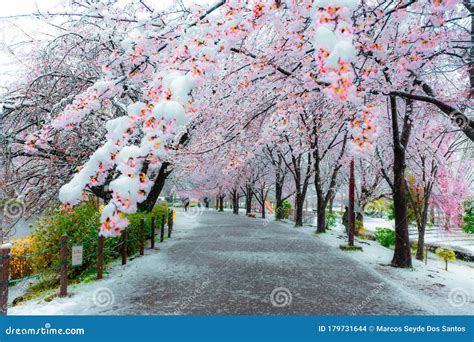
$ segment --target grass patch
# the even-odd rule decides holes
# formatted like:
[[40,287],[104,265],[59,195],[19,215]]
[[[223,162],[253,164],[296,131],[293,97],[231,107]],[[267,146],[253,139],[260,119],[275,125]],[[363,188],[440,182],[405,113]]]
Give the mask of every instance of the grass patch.
[[363,248],[359,246],[340,245],[339,244],[339,248],[344,251],[363,251]]

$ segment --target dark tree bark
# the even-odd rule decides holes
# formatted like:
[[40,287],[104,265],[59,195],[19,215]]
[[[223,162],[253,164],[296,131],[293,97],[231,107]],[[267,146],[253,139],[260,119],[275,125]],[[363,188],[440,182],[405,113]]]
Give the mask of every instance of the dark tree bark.
[[406,100],[407,104],[405,114],[402,132],[400,137],[398,123],[396,97],[391,95],[390,99],[392,122],[392,128],[394,156],[393,170],[394,176],[392,189],[393,193],[395,220],[395,249],[393,258],[391,264],[395,267],[408,268],[412,267],[411,253],[409,239],[406,193],[405,182],[405,170],[406,166],[405,159],[405,152],[410,133],[412,120],[411,116],[413,109],[413,104],[411,100]]
[[321,197],[318,193],[317,196],[317,231],[318,233],[322,233],[326,231],[326,204],[325,200],[321,198]]
[[463,2],[466,9],[470,12],[471,24],[470,30],[471,30],[470,36],[471,38],[471,47],[469,51],[469,59],[470,65],[469,72],[470,88],[471,86],[470,94],[470,98],[474,98],[474,42],[474,5],[472,1],[473,0],[464,0]]
[[237,191],[237,189],[233,189],[232,192],[232,200],[233,214],[238,215],[239,213],[239,195]]
[[254,192],[254,194],[255,198],[259,204],[261,208],[261,218],[266,218],[266,211],[265,202],[266,202],[269,189],[266,188],[266,184],[264,182],[256,192]]
[[283,210],[283,198],[282,200],[283,192],[283,186],[277,179],[275,185],[275,220],[279,221],[283,219],[284,215]]
[[251,214],[252,200],[253,192],[252,188],[250,184],[248,184],[245,188],[245,197],[246,211],[246,215],[247,215]]
[[217,198],[219,198],[219,211],[222,212],[224,211],[224,199],[225,195],[221,195]]
[[413,94],[400,91],[393,91],[389,93],[390,97],[398,96],[408,100],[413,100],[430,103],[436,106],[449,118],[453,124],[458,126],[461,131],[472,141],[474,141],[474,120],[471,120],[467,115],[463,113],[458,109],[449,104],[445,103],[438,99],[431,96],[426,96]]
[[[312,143],[314,164],[314,171],[315,173],[314,180],[317,202],[317,233],[324,233],[327,227],[326,222],[326,209],[330,200],[334,198],[338,173],[342,165],[340,162],[336,164],[330,176],[329,186],[327,191],[325,192],[323,188],[323,177],[321,167],[321,162],[325,156],[325,154],[333,147],[331,147],[336,141],[337,135],[325,151],[322,154],[319,148],[319,138],[318,134],[314,134]],[[341,160],[346,148],[347,136],[347,132],[343,137],[342,146],[339,155],[339,160]],[[345,127],[345,123],[341,125],[340,130]]]
[[[303,226],[303,208],[307,190],[311,176],[311,164],[312,162],[311,157],[311,153],[307,153],[307,164],[303,174],[302,168],[303,166],[303,154],[299,154],[295,155],[290,144],[289,147],[291,154],[291,163],[289,163],[284,159],[283,159],[288,169],[291,173],[293,177],[295,186],[295,200],[294,204],[295,208],[294,215],[295,226]],[[286,137],[286,138],[288,142],[288,138]]]
[[424,246],[425,228],[427,227],[423,226],[418,226],[417,224],[418,234],[418,242],[416,254],[416,259],[422,261],[423,261],[424,257]]
[[301,191],[297,191],[296,195],[295,196],[295,216],[294,214],[295,226],[299,227],[303,225],[303,207],[304,197],[301,193]]
[[331,196],[330,196],[328,205],[329,209],[328,209],[331,214],[333,213],[333,209],[334,201],[336,195],[336,191],[335,190]]
[[271,157],[272,163],[275,168],[275,220],[279,221],[284,218],[283,199],[283,191],[284,183],[286,175],[283,169],[283,162],[281,154],[277,153],[276,157],[273,157],[273,155],[271,152]]
[[138,211],[143,212],[150,212],[153,208],[164,186],[166,180],[168,176],[172,173],[173,169],[170,167],[170,163],[164,162],[160,168],[159,172],[149,193],[146,199],[142,202],[137,205]]
[[[423,188],[421,194],[417,188],[412,194],[411,189],[407,190],[409,202],[414,213],[417,227],[418,235],[416,258],[421,261],[424,259],[424,242],[426,227],[428,220],[430,208],[429,202],[433,185],[433,181],[427,181],[426,173],[425,169],[426,165],[424,156],[421,159]],[[434,179],[437,173],[437,167],[432,164],[431,174],[430,179]],[[407,189],[408,185],[406,185]]]
[[429,204],[429,200],[430,194],[425,192],[429,190],[429,186],[424,188],[425,193],[423,195],[421,206],[421,208],[419,207],[420,203],[418,202],[419,198],[413,198],[414,196],[413,194],[409,194],[409,198],[412,205],[413,210],[415,214],[418,234],[416,257],[417,260],[423,261],[424,257],[424,245],[426,226],[428,220]]

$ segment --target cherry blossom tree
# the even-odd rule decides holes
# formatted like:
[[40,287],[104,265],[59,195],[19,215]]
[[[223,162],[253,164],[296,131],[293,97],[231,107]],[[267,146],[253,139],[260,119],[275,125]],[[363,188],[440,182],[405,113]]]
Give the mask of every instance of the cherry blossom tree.
[[[64,154],[64,141],[73,136],[79,141],[93,137],[94,143],[91,150],[73,152],[74,162],[61,155],[70,168],[82,165],[68,183],[58,182],[59,198],[65,207],[72,207],[93,194],[105,199],[106,205],[102,213],[100,235],[115,236],[129,224],[123,214],[148,209],[153,205],[170,173],[188,175],[196,165],[215,165],[208,181],[222,206],[224,196],[231,194],[234,199],[238,188],[242,189],[249,209],[258,179],[250,170],[261,162],[262,146],[275,145],[279,171],[283,162],[286,171],[292,175],[295,192],[296,224],[301,225],[304,198],[313,176],[318,200],[318,232],[325,230],[325,210],[336,190],[339,172],[348,160],[372,154],[382,132],[391,140],[382,144],[384,177],[390,184],[394,196],[397,240],[392,266],[411,267],[411,259],[407,225],[406,170],[410,156],[410,143],[417,135],[418,105],[423,104],[430,119],[441,127],[474,140],[474,122],[469,118],[473,80],[472,61],[472,5],[458,0],[434,1],[341,0],[261,1],[219,1],[205,8],[195,4],[187,8],[180,2],[171,10],[158,11],[142,2],[130,2],[126,6],[102,0],[92,3],[84,1],[74,3],[62,13],[50,13],[44,19],[52,23],[60,17],[74,24],[59,24],[61,30],[72,36],[79,30],[82,38],[95,32],[98,41],[91,44],[99,48],[92,58],[95,64],[75,73],[71,96],[66,96],[67,86],[50,101],[55,110],[41,116],[43,120],[14,135],[29,160],[52,157],[54,150]],[[237,174],[246,175],[237,182],[231,178]],[[77,49],[74,64],[82,57]],[[71,177],[71,168],[62,178]],[[445,201],[439,206],[454,207]],[[443,180],[443,172],[435,173]]]

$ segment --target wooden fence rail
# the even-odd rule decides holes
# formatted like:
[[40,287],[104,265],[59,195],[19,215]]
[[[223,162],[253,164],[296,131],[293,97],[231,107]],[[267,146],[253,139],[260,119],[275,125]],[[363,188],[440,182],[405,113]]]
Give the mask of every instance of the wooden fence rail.
[[[0,281],[0,315],[6,315],[7,313],[10,270],[11,250],[11,244],[1,245],[0,256],[1,260]],[[60,288],[59,289],[59,297],[66,297],[68,294],[68,269],[69,259],[68,236],[64,234],[60,237],[59,254],[60,258],[59,271]],[[105,238],[99,235],[98,239],[97,262],[97,279],[103,279],[104,259],[104,252]],[[167,213],[162,216],[161,222],[160,241],[164,242],[164,231],[166,218],[168,226],[168,238],[171,238],[173,226],[173,218],[174,210],[170,209]],[[127,243],[130,242],[127,228],[121,234],[120,250],[122,265],[126,265],[127,261],[128,253]],[[143,257],[145,246],[145,220],[141,219],[139,230],[139,255]],[[151,228],[150,247],[152,250],[155,246],[156,222],[155,217],[151,217]],[[22,279],[15,279],[17,281]]]

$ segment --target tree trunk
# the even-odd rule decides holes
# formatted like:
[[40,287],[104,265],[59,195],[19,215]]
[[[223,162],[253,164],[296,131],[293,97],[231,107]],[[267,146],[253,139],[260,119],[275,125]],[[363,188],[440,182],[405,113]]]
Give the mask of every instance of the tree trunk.
[[474,6],[471,1],[467,0],[464,0],[463,2],[466,8],[470,13],[471,19],[471,26],[470,30],[471,30],[470,34],[471,42],[471,47],[469,51],[469,56],[468,60],[469,60],[471,66],[469,69],[470,92],[470,99],[474,98],[474,67],[473,69],[472,65],[474,62],[474,16],[473,18],[474,10]]
[[435,225],[435,207],[433,204],[430,208],[430,220],[431,224]]
[[418,235],[418,242],[416,255],[416,259],[423,261],[424,257],[424,241],[427,219],[428,221],[429,202],[429,198],[430,192],[425,189],[425,194],[423,206],[423,210],[421,220],[418,225],[417,223]]
[[251,189],[249,188],[251,187],[247,187],[246,198],[246,215],[252,214],[251,213],[252,197],[253,194]]
[[142,202],[137,205],[138,211],[143,212],[151,212],[164,186],[165,182],[167,178],[173,170],[169,168],[170,164],[168,162],[164,162],[161,166],[159,172],[151,189],[146,199]]
[[392,96],[390,98],[391,107],[394,153],[393,172],[394,176],[393,185],[393,192],[395,223],[395,249],[393,258],[391,263],[393,267],[408,268],[412,267],[410,244],[409,243],[409,236],[407,214],[407,204],[405,190],[405,150],[408,139],[410,127],[406,126],[411,124],[408,109],[405,115],[403,134],[401,139],[399,133],[397,113],[396,98]]
[[235,189],[232,193],[232,200],[233,214],[238,215],[239,213],[239,198],[238,194],[236,190]]
[[410,251],[408,230],[407,213],[407,205],[405,195],[405,187],[403,179],[404,175],[404,168],[401,164],[404,157],[404,153],[396,152],[394,162],[394,184],[393,194],[395,218],[395,232],[396,236],[395,247],[395,251],[392,263],[393,266],[406,268],[411,267],[411,256]]
[[419,225],[417,225],[418,231],[418,238],[416,255],[416,259],[422,261],[423,261],[424,257],[424,243],[425,229],[426,228]]
[[222,212],[224,211],[224,196],[219,196],[219,211]]
[[297,192],[296,196],[295,197],[295,218],[294,216],[295,222],[295,226],[299,227],[302,226],[303,226],[303,206],[304,198],[301,193]]
[[326,204],[321,192],[318,192],[317,197],[317,233],[324,233],[326,230],[326,215],[325,211],[326,207]]
[[331,214],[333,213],[333,208],[334,200],[336,195],[336,191],[334,191],[331,196],[330,196],[328,205],[329,207],[328,209]]
[[317,233],[324,233],[326,230],[326,215],[325,208],[320,206],[320,205],[318,201],[317,220]]
[[275,202],[276,200],[275,209],[275,219],[278,221],[283,219],[284,215],[283,210],[283,208],[282,192],[283,192],[282,186],[278,180],[275,185]]

